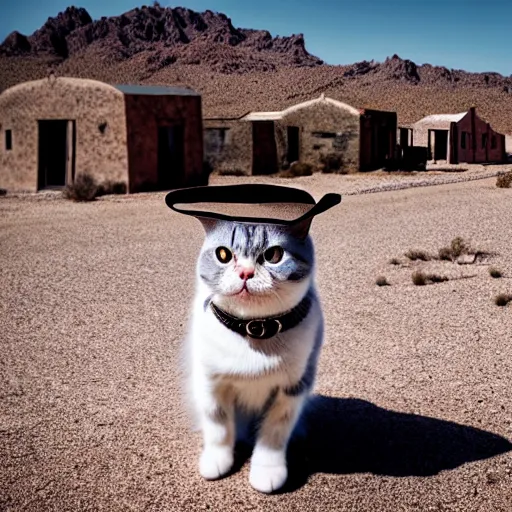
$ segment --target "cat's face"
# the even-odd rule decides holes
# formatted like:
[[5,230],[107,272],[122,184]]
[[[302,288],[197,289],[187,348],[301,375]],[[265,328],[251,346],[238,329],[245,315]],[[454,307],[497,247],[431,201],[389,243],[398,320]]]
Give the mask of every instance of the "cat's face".
[[310,237],[300,238],[293,235],[289,228],[272,225],[251,225],[228,222],[217,222],[207,230],[206,239],[201,252],[198,263],[199,278],[209,289],[218,304],[226,306],[233,311],[249,313],[269,310],[268,314],[289,309],[296,305],[309,287],[313,271],[314,259],[313,245]]

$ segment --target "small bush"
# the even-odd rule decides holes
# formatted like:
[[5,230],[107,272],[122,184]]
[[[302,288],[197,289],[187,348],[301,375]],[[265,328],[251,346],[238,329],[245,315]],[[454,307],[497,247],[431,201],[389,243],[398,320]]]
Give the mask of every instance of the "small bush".
[[7,195],[7,190],[2,188],[0,188],[0,196],[4,196]]
[[389,260],[389,264],[398,266],[399,265],[401,264],[400,260],[397,258],[392,258]]
[[446,247],[439,249],[438,255],[440,260],[449,261],[453,261],[453,255],[452,251],[450,247]]
[[107,195],[121,195],[127,193],[127,186],[125,182],[116,182],[108,180],[98,186],[97,190],[96,197]]
[[470,248],[469,244],[468,244],[464,241],[462,237],[457,237],[452,240],[451,245],[451,249],[454,259],[459,257],[460,255],[469,253],[471,249]]
[[428,261],[432,258],[431,257],[427,252],[419,250],[409,250],[405,255],[407,258],[413,261],[419,260],[424,261]]
[[79,202],[93,201],[96,198],[98,190],[98,186],[95,179],[90,174],[80,174],[75,178],[74,182],[66,186],[63,192],[64,198]]
[[288,178],[304,176],[309,176],[313,174],[313,167],[311,164],[299,162],[295,162],[290,165],[289,169],[282,171],[278,176]]
[[417,286],[423,286],[427,284],[427,280],[426,276],[423,272],[417,271],[412,274],[412,279],[413,283]]
[[502,274],[500,270],[494,267],[490,267],[492,268],[489,268],[489,273],[492,278],[501,278],[502,276]]
[[437,275],[438,274],[426,274],[420,271],[412,273],[412,279],[413,283],[417,286],[423,286],[428,284],[444,282],[450,280],[446,277]]
[[376,280],[376,285],[379,286],[390,286],[390,284],[384,276],[379,276]]
[[328,153],[320,156],[320,161],[323,166],[322,173],[328,173],[347,174],[348,170],[343,167],[343,159],[341,154],[337,153]]
[[494,301],[497,306],[499,306],[503,307],[508,305],[508,303],[512,301],[512,295],[506,294],[500,294],[495,297]]
[[512,171],[501,175],[497,177],[496,186],[499,188],[511,188],[512,186]]

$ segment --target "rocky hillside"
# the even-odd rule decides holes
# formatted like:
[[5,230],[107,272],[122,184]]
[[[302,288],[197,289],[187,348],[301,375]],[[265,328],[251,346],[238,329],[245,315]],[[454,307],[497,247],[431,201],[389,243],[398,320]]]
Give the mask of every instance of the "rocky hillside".
[[481,115],[501,131],[512,133],[512,77],[505,77],[497,73],[471,73],[428,64],[419,65],[395,55],[382,62],[366,61],[344,66],[329,66],[307,52],[303,36],[272,37],[269,31],[235,28],[226,15],[209,11],[200,13],[184,8],[164,8],[156,3],[149,7],[136,8],[119,16],[92,20],[86,9],[71,7],[49,20],[30,36],[12,32],[0,46],[0,90],[25,80],[45,77],[51,68],[59,75],[93,78],[110,82],[124,82],[187,85],[202,93],[205,114],[211,116],[237,116],[254,109],[279,109],[323,93],[358,107],[377,108],[397,111],[400,123],[409,123],[431,113],[458,112],[475,105]]

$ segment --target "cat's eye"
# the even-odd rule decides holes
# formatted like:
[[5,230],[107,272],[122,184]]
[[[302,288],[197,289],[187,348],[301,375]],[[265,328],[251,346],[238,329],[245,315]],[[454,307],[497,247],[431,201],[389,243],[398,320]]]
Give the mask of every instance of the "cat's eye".
[[273,246],[266,250],[263,254],[264,260],[269,263],[275,264],[280,262],[283,257],[284,253],[283,249],[281,247],[277,246]]
[[232,254],[230,250],[225,247],[218,247],[215,252],[216,254],[217,259],[222,263],[228,263],[232,258]]

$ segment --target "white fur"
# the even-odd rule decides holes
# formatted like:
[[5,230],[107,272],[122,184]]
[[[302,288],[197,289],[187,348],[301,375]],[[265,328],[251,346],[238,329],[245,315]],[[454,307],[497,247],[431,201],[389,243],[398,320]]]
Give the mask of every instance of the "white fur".
[[280,488],[287,480],[286,450],[289,439],[304,406],[309,390],[298,396],[288,396],[283,389],[298,384],[305,371],[307,362],[315,343],[315,337],[323,322],[320,306],[316,298],[312,276],[301,283],[292,283],[281,288],[278,298],[272,294],[252,297],[243,301],[217,296],[210,297],[220,307],[235,315],[247,318],[255,318],[276,315],[291,309],[299,303],[308,290],[313,289],[313,300],[309,314],[299,325],[278,335],[274,340],[260,341],[243,338],[222,325],[210,309],[204,307],[211,293],[198,276],[187,347],[189,382],[192,401],[203,436],[203,449],[198,470],[205,479],[219,478],[229,472],[233,463],[233,450],[236,439],[235,404],[249,412],[259,413],[274,390],[278,388],[273,404],[266,414],[260,426],[251,460],[250,483],[254,488],[262,492],[271,492]]

